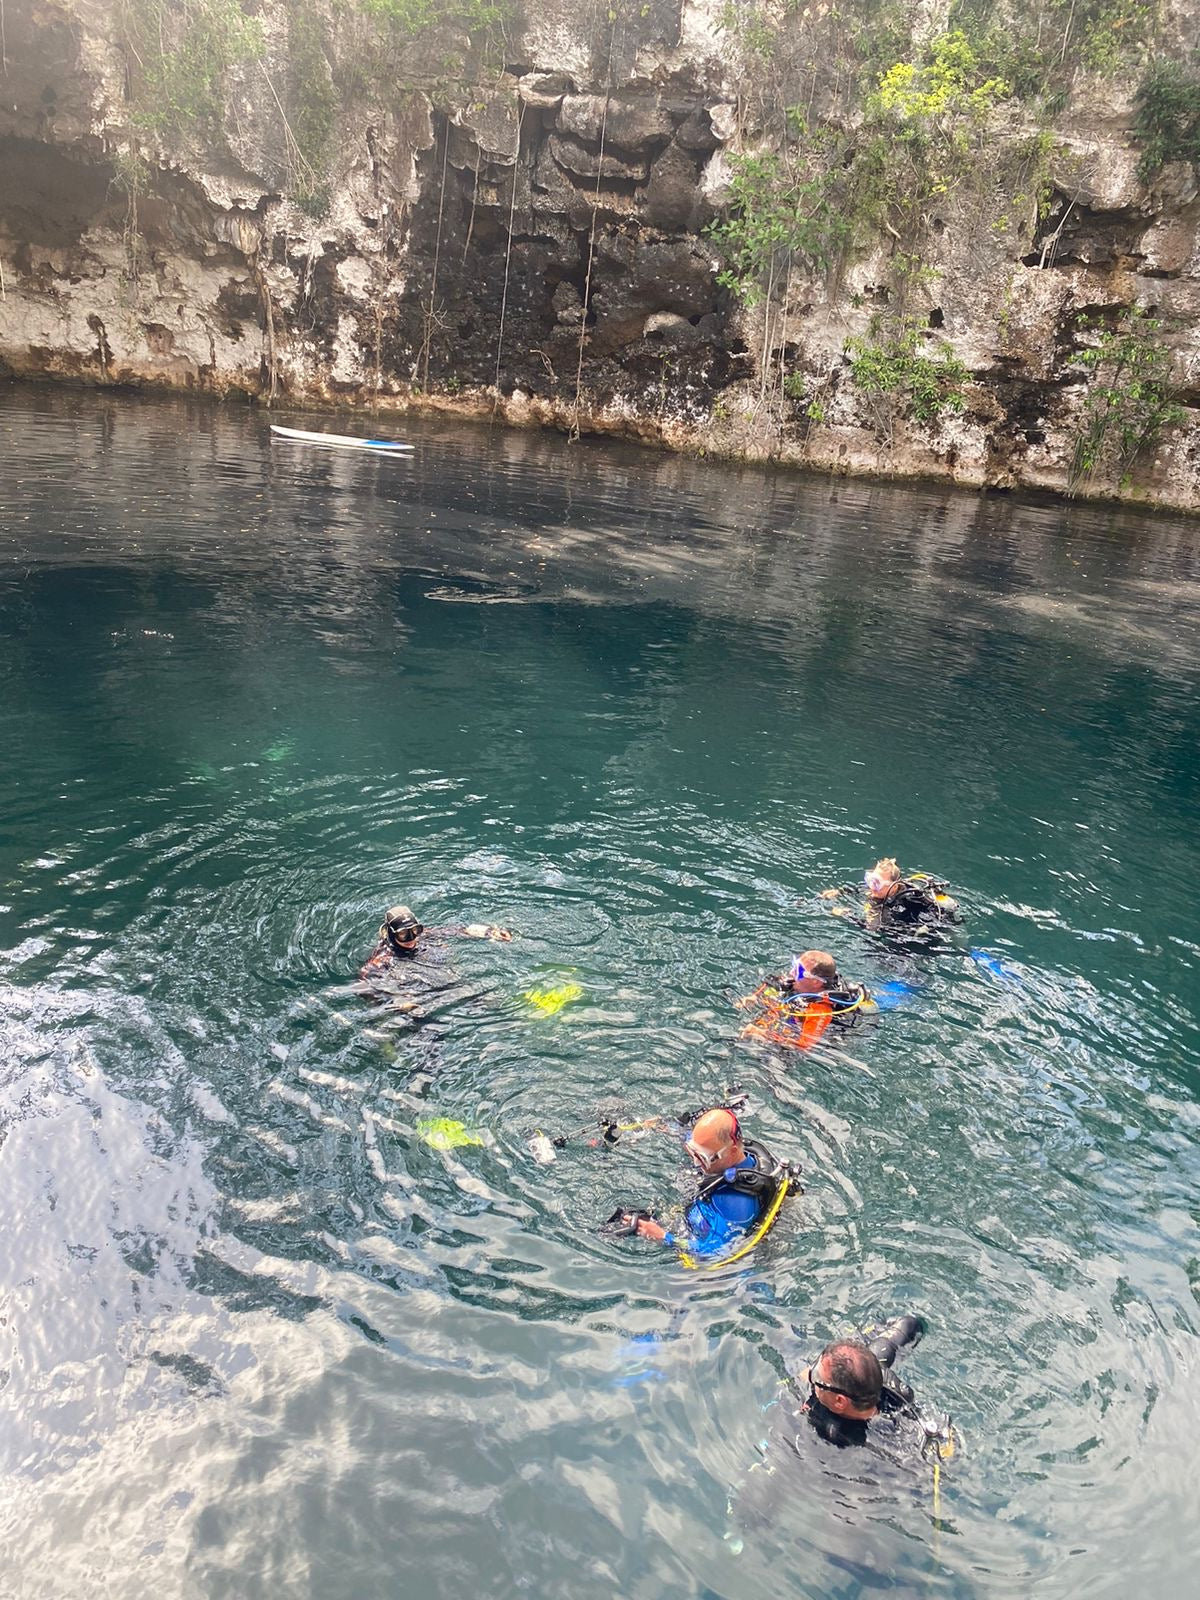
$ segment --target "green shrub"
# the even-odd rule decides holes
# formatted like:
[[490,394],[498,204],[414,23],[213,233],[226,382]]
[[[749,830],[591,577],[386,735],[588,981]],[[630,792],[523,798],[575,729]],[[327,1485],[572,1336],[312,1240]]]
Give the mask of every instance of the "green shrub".
[[1187,65],[1163,58],[1155,58],[1139,84],[1135,99],[1135,118],[1131,135],[1144,149],[1137,168],[1139,178],[1147,184],[1169,161],[1187,160],[1200,170],[1200,77],[1194,55]]
[[923,352],[921,329],[907,320],[886,328],[872,327],[873,338],[850,338],[845,345],[854,384],[867,395],[892,397],[898,408],[923,424],[935,424],[944,412],[960,412],[966,407],[963,386],[970,374],[944,341],[936,342],[941,356],[935,360]]
[[890,113],[909,121],[947,121],[954,118],[984,119],[995,105],[1011,93],[1011,86],[1003,77],[987,76],[974,49],[962,30],[953,30],[932,40],[919,60],[898,62],[880,75],[877,91],[867,101],[868,116]]
[[323,21],[316,10],[295,0],[288,10],[288,54],[287,113],[290,133],[295,145],[293,187],[297,203],[309,214],[320,217],[329,209],[329,190],[323,179],[327,171],[336,126],[337,96],[333,85]]
[[165,0],[122,0],[121,19],[127,45],[138,70],[135,76],[135,123],[155,132],[216,134],[223,119],[222,77],[232,65],[259,57],[263,46],[262,23],[244,12],[238,0],[192,0],[184,7]]
[[733,215],[709,228],[709,235],[725,252],[728,260],[717,281],[736,292],[746,304],[757,303],[771,284],[782,280],[794,264],[812,271],[828,266],[849,239],[849,224],[831,199],[828,175],[805,176],[788,158],[769,152],[760,155],[732,157]]
[[1160,337],[1162,323],[1135,306],[1123,314],[1118,329],[1100,331],[1095,345],[1077,358],[1089,375],[1089,386],[1068,472],[1068,494],[1074,494],[1082,484],[1100,475],[1124,482],[1137,462],[1156,447],[1165,428],[1184,421],[1186,414],[1170,381],[1172,357]]
[[508,0],[358,0],[364,11],[386,23],[389,28],[403,37],[415,38],[441,27],[455,26],[472,33],[489,31],[502,25],[511,15],[512,7]]

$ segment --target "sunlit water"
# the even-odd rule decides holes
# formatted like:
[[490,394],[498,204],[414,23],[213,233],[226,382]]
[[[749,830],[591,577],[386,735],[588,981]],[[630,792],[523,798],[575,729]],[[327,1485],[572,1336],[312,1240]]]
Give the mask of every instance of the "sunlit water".
[[[1164,517],[772,475],[547,438],[418,424],[411,461],[377,460],[270,443],[261,414],[14,390],[0,396],[0,803],[0,1158],[5,1591],[24,1596],[612,1596],[1181,1595],[1193,1587],[1200,1340],[1197,717],[1198,527]],[[530,1161],[527,1138],[704,1103],[737,1082],[751,1092],[750,1130],[805,1166],[807,1187],[748,1265],[690,1275],[665,1252],[594,1232],[620,1200],[673,1202],[685,1191],[678,1141],[651,1134],[603,1150],[575,1137],[546,1168]],[[954,1413],[965,1448],[943,1472],[936,1519],[929,1466],[802,1442],[765,1523],[742,1512],[782,1376],[835,1334],[906,1308],[931,1324],[904,1372],[923,1400]],[[781,1057],[738,1040],[732,998],[811,943],[833,948],[848,979],[924,985],[837,1055]],[[817,893],[890,852],[950,877],[969,919],[961,941],[1002,959],[1008,981],[961,955],[898,957],[827,914]],[[419,1028],[383,1016],[348,989],[387,903],[400,899],[434,923],[495,919],[518,930],[513,944],[451,943]],[[441,1153],[414,1133],[420,1116],[457,1118],[492,1142]],[[567,983],[583,993],[550,1016],[521,996]]]

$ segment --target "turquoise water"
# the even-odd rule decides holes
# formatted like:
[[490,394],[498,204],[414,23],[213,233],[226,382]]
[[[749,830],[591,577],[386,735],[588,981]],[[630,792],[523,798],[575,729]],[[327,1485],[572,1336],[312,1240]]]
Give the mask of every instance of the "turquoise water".
[[[0,1016],[3,1519],[11,1580],[22,1595],[364,1595],[778,1596],[1184,1594],[1192,1585],[1200,1311],[1197,845],[1200,540],[1197,524],[1110,510],[796,478],[547,438],[421,423],[409,462],[271,445],[261,414],[13,389],[0,395]],[[677,1142],[648,1134],[603,1151],[575,1137],[549,1167],[529,1159],[528,1136],[700,1104],[736,1081],[752,1094],[747,1128],[805,1167],[806,1189],[749,1264],[697,1278],[661,1252],[593,1231],[620,1200],[674,1202],[686,1191]],[[781,1379],[835,1334],[905,1308],[931,1323],[904,1372],[923,1400],[954,1413],[964,1450],[943,1472],[936,1518],[929,1467],[801,1445],[764,1528],[741,1511]],[[854,1033],[847,1058],[779,1055],[740,1040],[732,998],[813,942],[833,950],[847,979],[919,983],[907,1005]],[[829,916],[817,895],[886,853],[949,876],[968,916],[960,953],[898,956]],[[349,986],[387,904],[399,898],[433,924],[495,919],[518,931],[513,944],[449,943],[419,1027],[365,1005]],[[489,1144],[441,1153],[413,1131],[422,1116],[448,1116],[490,1134]],[[521,996],[567,983],[583,994],[546,1017]],[[1000,958],[1010,982],[965,958],[969,944]]]

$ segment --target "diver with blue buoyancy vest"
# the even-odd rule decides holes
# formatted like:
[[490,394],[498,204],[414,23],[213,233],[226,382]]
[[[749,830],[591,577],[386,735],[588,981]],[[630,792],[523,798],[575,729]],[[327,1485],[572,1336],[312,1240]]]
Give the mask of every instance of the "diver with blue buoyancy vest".
[[762,1143],[743,1138],[736,1114],[727,1107],[706,1110],[696,1118],[684,1147],[701,1173],[695,1196],[685,1211],[684,1228],[678,1233],[670,1230],[648,1212],[619,1208],[605,1225],[606,1229],[633,1234],[679,1248],[685,1264],[692,1264],[689,1257],[714,1255],[749,1233],[754,1243],[772,1222],[789,1188],[796,1188],[797,1169],[778,1160]]

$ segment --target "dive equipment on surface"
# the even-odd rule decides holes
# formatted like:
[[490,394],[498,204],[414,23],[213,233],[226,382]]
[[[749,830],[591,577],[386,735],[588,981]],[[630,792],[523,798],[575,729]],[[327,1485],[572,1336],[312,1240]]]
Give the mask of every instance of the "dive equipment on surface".
[[597,1232],[606,1237],[623,1237],[636,1235],[638,1221],[655,1221],[652,1211],[642,1208],[635,1209],[619,1205],[611,1215],[598,1226]]
[[442,1117],[426,1117],[417,1120],[415,1130],[423,1142],[434,1149],[444,1151],[465,1147],[482,1146],[487,1142],[484,1136],[471,1130],[460,1121]]
[[548,1165],[554,1163],[557,1159],[554,1141],[538,1129],[530,1138],[528,1144],[529,1149],[535,1161],[540,1165]]
[[580,998],[584,992],[581,985],[574,983],[567,983],[550,989],[531,989],[523,992],[522,998],[535,1010],[544,1016],[551,1016],[562,1010],[564,1006]]
[[879,1011],[890,1011],[902,1006],[908,999],[920,992],[918,987],[900,980],[889,980],[872,991],[871,997]]

